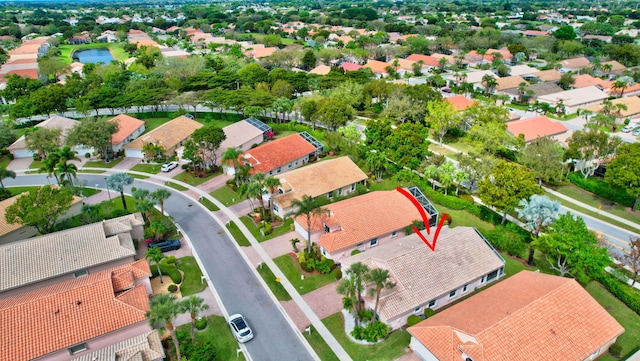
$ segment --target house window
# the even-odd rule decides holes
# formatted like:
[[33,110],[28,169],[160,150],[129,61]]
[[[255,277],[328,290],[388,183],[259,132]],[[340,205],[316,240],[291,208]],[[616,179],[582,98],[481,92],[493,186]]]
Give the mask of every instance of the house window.
[[269,171],[269,175],[273,175],[273,171]]
[[323,248],[321,248],[321,252],[326,258],[327,254],[327,253],[325,249]]
[[287,166],[289,169],[292,168],[292,164],[290,162]]
[[328,225],[324,225],[324,229],[325,233],[330,233],[330,227]]
[[456,297],[457,293],[457,290],[454,290],[450,292],[449,295],[449,299]]
[[355,182],[354,184],[352,184],[350,189],[353,193],[354,190],[355,192],[356,186]]
[[75,279],[76,278],[77,278],[88,275],[88,270],[86,269],[82,270],[79,271],[73,273]]
[[338,196],[341,196],[342,194],[342,189],[339,189],[336,191]]
[[296,166],[298,165],[298,161],[297,159],[294,163],[295,167]]
[[277,173],[281,173],[281,167],[278,167],[276,171]]
[[498,274],[498,270],[495,270],[487,275],[487,282],[489,282],[497,278]]
[[391,234],[392,239],[393,238],[397,236],[398,232],[397,231],[393,231]]
[[378,240],[377,238],[373,238],[375,239],[370,240],[370,247],[373,247],[377,245],[378,244]]
[[422,309],[422,307],[418,307],[416,308],[415,308],[413,312],[416,314],[420,313]]
[[482,276],[480,282],[480,284],[483,284],[485,281],[485,276]]
[[333,197],[333,191],[332,191],[327,194],[327,195],[329,199],[332,199]]
[[462,293],[466,293],[468,289],[468,284],[465,284],[462,289]]
[[356,245],[356,249],[358,249],[362,248],[363,244],[364,243],[359,243]]
[[428,308],[432,308],[436,306],[437,304],[437,299],[435,299],[431,301],[428,304]]
[[81,344],[74,346],[73,346],[68,349],[70,354],[73,355],[79,353],[88,349],[86,343],[81,343]]
[[277,205],[275,204],[273,204],[273,211],[277,213],[279,212],[279,209]]

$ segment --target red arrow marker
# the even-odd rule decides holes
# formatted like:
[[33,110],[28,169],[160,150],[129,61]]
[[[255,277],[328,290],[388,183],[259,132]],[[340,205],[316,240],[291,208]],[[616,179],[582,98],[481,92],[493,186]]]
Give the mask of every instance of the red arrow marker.
[[[430,233],[430,228],[429,219],[423,207],[417,199],[411,194],[401,187],[397,187],[396,190],[402,194],[408,199],[412,202],[419,212],[425,225],[428,236]],[[436,244],[441,228],[443,227],[446,216],[446,214],[443,214],[437,226],[433,239],[433,244],[431,244],[416,226],[412,225],[412,228],[429,248],[433,251],[435,251]]]

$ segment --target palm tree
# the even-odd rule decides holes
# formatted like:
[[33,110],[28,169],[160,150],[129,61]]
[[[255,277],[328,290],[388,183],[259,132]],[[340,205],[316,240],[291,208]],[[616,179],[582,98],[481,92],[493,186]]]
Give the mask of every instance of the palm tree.
[[159,236],[163,235],[170,230],[169,229],[163,222],[156,220],[152,220],[149,225],[148,228],[152,235],[154,240],[157,240],[161,237]]
[[519,98],[519,102],[522,103],[523,103],[524,96],[526,93],[526,88],[528,85],[528,83],[526,82],[520,82],[518,86]]
[[376,297],[373,316],[371,321],[373,326],[375,325],[380,296],[382,289],[387,288],[392,288],[396,285],[391,281],[389,271],[384,269],[377,268],[372,270],[368,273],[366,277],[367,281],[375,283],[375,288],[371,288],[372,297],[374,293]]
[[161,214],[164,215],[164,201],[168,199],[172,194],[171,192],[166,189],[162,188],[160,188],[155,191],[151,193],[151,197],[161,206]]
[[7,192],[4,185],[3,180],[3,179],[8,178],[16,179],[16,174],[14,171],[10,170],[7,169],[6,166],[0,165],[0,186],[3,192]]
[[487,51],[486,49],[479,49],[476,51],[479,56],[480,54],[481,60],[481,65],[484,64],[484,57]]
[[237,187],[241,186],[240,185],[239,180],[239,174],[238,170],[239,166],[239,157],[244,153],[241,149],[235,148],[227,148],[225,152],[222,157],[222,162],[224,163],[230,161],[232,162],[235,170],[234,175],[235,182]]
[[291,214],[296,217],[303,215],[305,216],[307,225],[307,252],[310,253],[312,244],[311,239],[311,227],[312,215],[320,215],[327,211],[321,204],[318,200],[311,197],[307,195],[303,195],[302,200],[294,199],[291,204],[293,209],[297,209]]
[[110,189],[120,193],[120,194],[124,209],[127,210],[126,200],[124,194],[124,186],[129,185],[133,183],[134,178],[124,173],[114,173],[109,176],[106,180],[106,184]]
[[181,358],[178,340],[175,333],[175,329],[173,323],[174,319],[180,314],[182,313],[182,305],[177,300],[174,294],[159,294],[149,301],[150,310],[146,314],[150,324],[152,327],[160,322],[164,323],[171,336],[176,352],[178,361],[182,359]]
[[604,71],[606,76],[608,77],[609,73],[611,72],[613,67],[612,64],[603,64],[602,66],[602,70]]
[[146,159],[151,159],[149,160],[155,159],[163,154],[164,154],[165,150],[162,146],[151,143],[146,143],[142,148],[142,150],[145,154]]
[[497,81],[494,76],[492,76],[489,74],[485,74],[482,78],[481,82],[485,87],[485,91],[487,94],[493,91],[494,88],[498,85]]
[[[248,182],[250,183],[245,183],[240,186],[239,191],[240,195],[246,197],[250,202],[252,213],[255,209],[252,200],[253,199],[258,199],[263,205],[262,195],[267,192],[256,182]],[[263,220],[265,217],[264,207],[262,207],[262,212]]]
[[148,249],[148,250],[145,254],[145,259],[149,260],[154,262],[157,268],[158,273],[160,277],[160,282],[163,283],[162,274],[160,267],[160,261],[165,258],[165,256],[160,249],[161,248],[156,247],[152,247]]
[[60,161],[61,161],[81,160],[76,156],[77,152],[73,150],[68,146],[64,146],[62,149],[58,149],[56,152],[59,157]]
[[60,175],[62,179],[66,178],[66,180],[70,187],[73,187],[73,180],[77,173],[77,169],[76,165],[72,163],[68,163],[62,159],[56,166],[56,173]]
[[267,191],[269,196],[269,211],[271,212],[273,208],[272,205],[272,196],[278,186],[280,186],[281,182],[279,178],[268,176],[263,181],[263,185]]
[[140,189],[133,187],[132,190],[132,195],[135,201],[135,210],[143,214],[147,224],[151,223],[151,211],[155,204],[155,202],[151,195],[150,191],[142,188]]
[[368,266],[360,262],[355,262],[357,263],[352,264],[350,268],[345,271],[349,279],[352,279],[354,284],[356,295],[357,300],[356,307],[356,325],[359,320],[359,316],[358,312],[361,308],[363,303],[362,295],[362,291],[364,291],[366,278],[370,271]]
[[195,334],[195,321],[199,314],[204,311],[210,308],[207,304],[204,304],[204,299],[194,295],[182,301],[182,313],[189,313],[191,318],[191,338],[194,342]]
[[616,80],[614,84],[613,83],[612,88],[614,91],[619,89],[620,93],[619,97],[622,98],[624,92],[628,86],[628,85],[625,81],[621,80]]
[[60,180],[57,173],[56,168],[59,158],[58,160],[58,155],[55,153],[51,153],[47,158],[43,160],[43,166],[38,169],[38,173],[47,172],[47,177],[49,177],[54,176],[58,185],[60,185]]
[[357,286],[352,278],[343,278],[337,286],[336,291],[340,294],[346,296],[342,298],[342,302],[343,308],[349,312],[353,312],[355,321],[357,327],[359,323],[358,316],[357,299],[357,295],[358,291]]

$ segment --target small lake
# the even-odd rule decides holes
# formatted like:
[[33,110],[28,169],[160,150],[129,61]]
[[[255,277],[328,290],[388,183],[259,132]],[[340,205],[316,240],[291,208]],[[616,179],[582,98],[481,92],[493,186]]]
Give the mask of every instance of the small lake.
[[101,62],[107,64],[108,64],[114,59],[110,52],[108,48],[100,48],[98,49],[94,49],[80,50],[73,53],[73,59],[78,61],[82,63],[97,63]]

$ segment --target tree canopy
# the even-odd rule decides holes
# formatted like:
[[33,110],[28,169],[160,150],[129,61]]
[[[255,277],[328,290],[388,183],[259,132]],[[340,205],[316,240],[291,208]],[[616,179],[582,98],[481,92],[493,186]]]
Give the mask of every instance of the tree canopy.
[[13,224],[18,223],[25,226],[33,226],[41,234],[51,233],[64,213],[71,207],[73,196],[69,188],[46,185],[30,191],[18,196],[14,204],[10,205],[6,210],[5,217],[7,222]]

